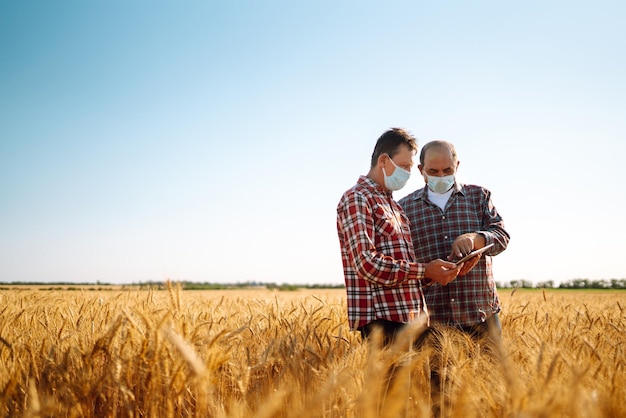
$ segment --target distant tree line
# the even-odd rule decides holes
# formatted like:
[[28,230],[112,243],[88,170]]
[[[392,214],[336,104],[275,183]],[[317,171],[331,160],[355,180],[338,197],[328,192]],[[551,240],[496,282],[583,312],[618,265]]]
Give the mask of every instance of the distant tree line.
[[[172,280],[171,282],[180,285],[183,290],[220,290],[233,289],[264,288],[272,290],[289,291],[302,288],[311,289],[334,289],[345,288],[344,284],[289,284],[285,283],[281,284],[252,281],[233,283],[218,283],[202,282],[182,281]],[[131,289],[145,289],[162,290],[167,288],[167,281],[149,281],[126,284],[112,284],[99,281],[95,283],[85,282],[26,282],[22,281],[6,282],[0,281],[0,286],[46,286],[41,290],[86,290],[107,290],[111,287]],[[93,288],[94,284],[99,288]],[[0,289],[5,290],[9,288],[0,288]]]
[[[301,288],[312,289],[327,289],[344,288],[344,284],[326,284],[300,285],[283,283],[283,284],[261,282],[255,281],[251,281],[235,283],[217,283],[181,281],[179,283],[183,290],[217,290],[236,289],[265,288],[270,290],[287,291],[293,291]],[[148,288],[161,289],[166,287],[166,282],[143,282],[131,286],[142,288]]]
[[[181,281],[171,281],[181,285],[182,290],[221,290],[232,289],[265,288],[270,290],[289,291],[300,289],[340,289],[345,288],[345,284],[282,284],[251,281],[236,283],[220,283]],[[496,282],[497,288],[550,288],[573,289],[626,289],[626,279],[594,280],[577,278],[557,284],[552,280],[543,281],[535,283],[529,280],[523,279],[506,282]],[[132,289],[147,289],[162,290],[167,288],[167,281],[151,281],[120,285],[110,284],[99,281],[95,282],[98,288],[87,288],[95,283],[84,282],[80,283],[74,282],[21,282],[0,282],[0,286],[5,285],[26,285],[49,286],[41,290],[53,290],[57,289],[72,290],[107,290],[111,286]],[[0,290],[9,289],[1,286]]]
[[594,280],[577,278],[557,284],[552,280],[543,281],[535,283],[525,279],[517,280],[512,280],[509,282],[497,282],[497,286],[500,288],[551,288],[574,289],[626,289],[626,279],[608,279]]

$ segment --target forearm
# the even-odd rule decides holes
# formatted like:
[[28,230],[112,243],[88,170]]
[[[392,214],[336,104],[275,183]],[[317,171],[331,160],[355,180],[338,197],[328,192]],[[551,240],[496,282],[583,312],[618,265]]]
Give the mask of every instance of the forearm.
[[491,255],[496,255],[500,253],[506,249],[508,245],[510,238],[509,234],[503,228],[498,226],[485,230],[478,231],[478,236],[479,234],[484,242],[482,246],[477,248],[491,244],[494,244],[494,247],[487,252]]
[[426,266],[425,264],[395,259],[389,256],[384,255],[377,251],[362,251],[355,255],[355,266],[358,274],[367,281],[373,283],[383,286],[392,287],[398,286],[410,280],[419,280],[424,279]]
[[484,202],[483,207],[482,227],[479,233],[485,237],[485,245],[494,244],[493,248],[489,250],[489,255],[496,255],[503,251],[507,248],[510,237],[508,233],[505,229],[503,220],[491,200],[490,195],[487,195]]

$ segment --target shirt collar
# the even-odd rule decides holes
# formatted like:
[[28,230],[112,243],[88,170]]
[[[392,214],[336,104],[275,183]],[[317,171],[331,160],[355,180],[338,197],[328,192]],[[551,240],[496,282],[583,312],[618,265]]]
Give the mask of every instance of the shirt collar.
[[366,187],[372,191],[390,197],[392,196],[392,191],[386,189],[382,186],[378,184],[367,176],[363,175],[359,177],[358,182]]
[[[451,197],[457,194],[465,195],[464,186],[464,185],[459,183],[455,181],[455,182],[453,186],[453,192],[450,197]],[[428,187],[426,184],[419,194],[416,194],[415,198],[418,199],[428,200]]]

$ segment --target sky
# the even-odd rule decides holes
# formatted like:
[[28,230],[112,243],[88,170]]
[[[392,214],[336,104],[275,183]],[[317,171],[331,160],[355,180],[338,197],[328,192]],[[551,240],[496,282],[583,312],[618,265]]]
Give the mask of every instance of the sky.
[[[460,161],[458,180],[487,187],[511,237],[510,245],[493,260],[495,280],[564,281],[580,278],[595,280],[626,277],[625,236],[626,65],[626,3],[617,0],[516,2],[486,1],[210,1],[0,1],[0,281],[133,283],[166,280],[223,283],[258,282],[304,284],[342,284],[343,276],[336,227],[336,207],[341,195],[368,171],[375,140],[390,127],[407,128],[422,145],[433,139],[446,139],[456,146]],[[416,167],[407,186],[393,195],[398,199],[425,184]]]

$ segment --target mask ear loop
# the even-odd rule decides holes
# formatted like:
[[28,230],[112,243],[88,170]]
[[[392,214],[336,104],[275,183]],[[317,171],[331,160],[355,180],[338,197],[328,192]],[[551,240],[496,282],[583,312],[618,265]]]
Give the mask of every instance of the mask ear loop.
[[[392,159],[390,155],[388,154],[386,154],[389,159],[389,160],[394,166],[394,167],[398,168],[398,167]],[[382,168],[383,170],[384,172],[384,167]]]
[[[388,177],[386,173],[386,171],[384,167],[381,167],[382,170],[385,177]],[[390,156],[388,155],[390,154],[386,154],[389,159],[392,163],[393,165],[393,161],[392,161]]]

